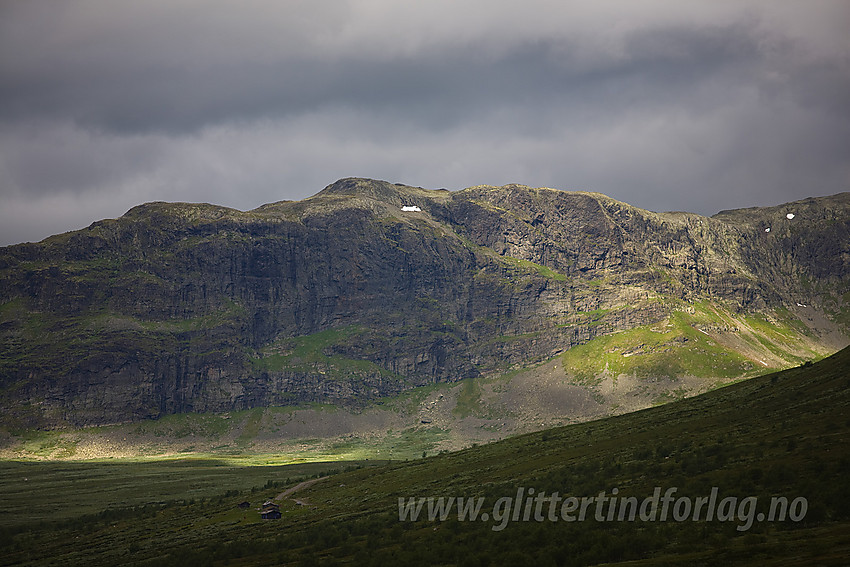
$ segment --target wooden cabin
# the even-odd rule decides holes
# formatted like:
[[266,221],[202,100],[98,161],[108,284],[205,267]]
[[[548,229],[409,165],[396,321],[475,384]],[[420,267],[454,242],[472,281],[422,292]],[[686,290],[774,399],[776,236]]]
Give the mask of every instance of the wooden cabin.
[[263,504],[261,511],[261,519],[281,519],[281,513],[279,507],[279,505],[270,501],[268,501]]

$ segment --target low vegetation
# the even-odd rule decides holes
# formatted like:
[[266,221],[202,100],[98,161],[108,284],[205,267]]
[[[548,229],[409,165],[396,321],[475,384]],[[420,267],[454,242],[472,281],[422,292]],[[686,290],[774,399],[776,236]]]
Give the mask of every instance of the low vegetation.
[[339,329],[330,329],[309,335],[278,341],[263,349],[261,356],[249,359],[252,365],[257,370],[277,372],[301,372],[312,373],[319,372],[329,379],[351,379],[358,376],[379,375],[401,381],[400,377],[370,361],[350,358],[338,355],[328,355],[324,353],[328,347],[344,343],[359,332],[358,326],[352,326]]
[[[603,375],[633,374],[640,377],[663,377],[674,378],[687,375],[708,378],[733,378],[755,375],[769,369],[777,369],[819,358],[821,351],[812,346],[808,336],[809,330],[783,309],[775,319],[769,320],[763,316],[736,316],[711,303],[704,302],[682,308],[663,321],[603,336],[573,348],[562,355],[562,361],[566,372],[581,382],[588,383],[598,379]],[[597,311],[590,313],[597,319],[606,314]]]
[[[245,467],[229,462],[187,459],[162,462],[90,463],[2,463],[0,480],[5,506],[0,564],[127,565],[349,565],[594,565],[600,563],[638,565],[716,564],[733,565],[843,565],[850,551],[850,490],[844,480],[850,471],[850,349],[822,361],[741,382],[693,398],[626,415],[515,437],[501,442],[412,461],[396,461],[362,469],[366,462],[292,467]],[[718,499],[757,497],[760,512],[771,498],[806,499],[805,515],[772,522],[755,519],[744,529],[741,519],[704,521],[602,521],[589,517],[583,522],[516,520],[497,530],[495,521],[459,521],[456,511],[440,520],[399,521],[399,498],[440,497],[484,498],[487,512],[498,498],[514,496],[519,488],[579,498],[617,491],[621,497],[646,498],[656,487],[677,489],[676,496],[704,497],[717,487]],[[330,474],[329,466],[338,471],[329,478],[280,499],[281,520],[260,521],[255,507],[309,476]],[[242,500],[252,503],[248,511],[237,507]]]

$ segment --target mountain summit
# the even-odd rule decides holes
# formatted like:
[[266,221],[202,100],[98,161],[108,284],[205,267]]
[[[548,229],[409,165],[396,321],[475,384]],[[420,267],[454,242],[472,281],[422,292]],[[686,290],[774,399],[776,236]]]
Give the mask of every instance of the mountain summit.
[[636,392],[655,379],[694,378],[703,390],[729,379],[794,365],[828,354],[847,344],[850,325],[850,193],[808,199],[776,207],[724,211],[710,218],[688,213],[654,213],[597,194],[520,186],[481,186],[450,192],[355,178],[339,180],[308,200],[275,202],[247,212],[206,204],[150,203],[136,207],[120,218],[96,222],[86,229],[0,249],[0,408],[8,426],[117,423],[181,412],[211,412],[322,401],[354,407],[420,386],[556,364],[559,380],[598,389],[628,376]]

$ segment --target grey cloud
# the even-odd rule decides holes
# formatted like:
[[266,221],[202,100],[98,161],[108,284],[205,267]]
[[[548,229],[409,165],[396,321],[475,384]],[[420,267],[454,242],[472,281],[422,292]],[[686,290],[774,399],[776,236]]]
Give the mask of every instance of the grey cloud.
[[39,121],[0,129],[0,176],[4,184],[4,194],[37,197],[64,192],[76,194],[106,189],[123,184],[144,172],[150,174],[163,159],[163,139],[155,136],[120,137],[78,128],[71,123]]
[[[475,184],[516,182],[560,188],[596,190],[653,210],[681,209],[708,214],[727,208],[764,204],[849,189],[850,126],[843,118],[850,114],[850,53],[833,20],[850,10],[833,3],[829,25],[801,9],[753,0],[740,9],[723,3],[625,3],[467,2],[464,11],[440,0],[415,5],[410,16],[392,2],[250,2],[238,10],[219,3],[181,1],[123,4],[91,0],[57,4],[30,0],[0,6],[0,173],[2,244],[33,237],[34,225],[53,232],[90,224],[96,214],[117,215],[136,203],[154,199],[214,202],[243,209],[279,199],[306,197],[340,176],[361,175],[426,186],[456,189]],[[46,206],[62,206],[67,223],[57,213],[48,224],[21,221]]]
[[488,37],[455,50],[433,44],[414,54],[364,59],[360,53],[312,56],[304,51],[278,53],[255,60],[204,58],[202,52],[188,57],[178,55],[170,60],[155,46],[156,33],[150,40],[151,57],[127,52],[119,40],[95,50],[87,44],[78,49],[83,53],[51,53],[32,62],[33,67],[6,69],[0,82],[0,121],[26,121],[36,117],[74,120],[81,125],[124,133],[158,131],[184,134],[220,122],[297,114],[336,105],[426,113],[425,124],[455,123],[482,106],[535,102],[581,105],[585,98],[600,106],[606,99],[618,104],[623,97],[661,104],[680,93],[681,88],[730,66],[741,66],[741,60],[752,61],[759,57],[751,28],[737,25],[725,28],[705,29],[693,26],[642,30],[627,38],[624,58],[613,61],[600,60],[591,68],[576,55],[582,47],[567,37],[527,40],[500,46],[495,54]]

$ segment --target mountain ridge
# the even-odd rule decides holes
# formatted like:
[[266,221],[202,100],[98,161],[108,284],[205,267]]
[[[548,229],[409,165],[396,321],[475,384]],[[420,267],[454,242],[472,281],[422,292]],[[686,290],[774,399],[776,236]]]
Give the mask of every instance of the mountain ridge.
[[[0,404],[8,421],[19,426],[111,423],[185,412],[223,411],[306,402],[361,404],[424,385],[490,376],[548,361],[596,338],[661,324],[666,341],[622,346],[622,359],[655,360],[646,372],[668,377],[673,341],[700,342],[687,328],[697,329],[723,348],[699,347],[697,356],[732,359],[743,376],[749,361],[766,369],[785,367],[830,353],[847,342],[850,262],[850,193],[747,212],[727,211],[710,218],[688,213],[652,213],[598,194],[519,186],[478,186],[458,191],[434,190],[348,177],[301,201],[278,201],[246,212],[207,204],[154,202],[135,207],[119,218],[99,221],[82,230],[0,249],[0,332],[4,346],[0,364]],[[733,367],[723,361],[705,375],[707,387]],[[788,206],[798,208],[796,219],[783,219]]]

